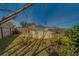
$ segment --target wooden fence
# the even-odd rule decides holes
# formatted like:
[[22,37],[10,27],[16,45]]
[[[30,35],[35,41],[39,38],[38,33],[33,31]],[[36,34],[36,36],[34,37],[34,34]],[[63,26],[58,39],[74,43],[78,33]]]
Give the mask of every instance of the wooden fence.
[[6,28],[0,27],[0,39],[4,39],[3,38],[12,34],[14,29],[12,28]]

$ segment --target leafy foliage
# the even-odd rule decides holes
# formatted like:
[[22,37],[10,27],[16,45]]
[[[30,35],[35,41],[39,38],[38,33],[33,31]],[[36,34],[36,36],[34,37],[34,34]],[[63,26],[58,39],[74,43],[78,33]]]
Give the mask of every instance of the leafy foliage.
[[61,56],[62,55],[78,55],[79,54],[78,50],[79,52],[79,43],[78,45],[79,41],[79,24],[71,28],[66,31],[64,36],[60,36],[59,40],[61,43],[59,50]]
[[79,25],[77,25],[72,28],[70,30],[69,28],[65,35],[71,40],[77,44],[79,46],[78,42],[79,44]]
[[75,46],[74,45],[75,43],[71,41],[68,37],[64,36],[61,36],[63,37],[59,37],[61,38],[59,39],[61,43],[60,46],[60,48],[58,49],[60,53],[60,55],[66,55],[64,56],[68,55],[66,56],[73,55],[74,55],[76,50]]

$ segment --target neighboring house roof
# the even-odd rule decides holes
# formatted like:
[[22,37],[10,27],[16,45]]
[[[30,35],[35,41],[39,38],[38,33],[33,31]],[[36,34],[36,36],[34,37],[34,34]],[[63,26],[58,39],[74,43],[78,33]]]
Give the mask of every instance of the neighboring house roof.
[[48,28],[42,26],[42,27],[37,26],[36,28],[30,30],[35,31],[48,31]]

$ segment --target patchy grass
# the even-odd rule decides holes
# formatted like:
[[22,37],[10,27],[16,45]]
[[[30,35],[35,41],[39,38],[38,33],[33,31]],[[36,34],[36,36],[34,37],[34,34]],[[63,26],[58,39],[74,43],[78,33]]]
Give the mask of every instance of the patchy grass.
[[0,39],[0,51],[2,51],[6,49],[15,39],[16,38],[20,35],[12,35],[14,36],[9,36],[3,39]]
[[[18,56],[22,55],[20,56],[24,55],[22,56],[26,55],[27,57],[27,55],[31,56],[32,55],[36,55],[43,56],[50,55],[50,53],[47,53],[51,51],[49,51],[47,52],[48,48],[45,47],[47,47],[52,44],[53,44],[53,40],[51,39],[42,39],[44,38],[40,39],[36,39],[31,37],[27,37],[27,35],[26,35],[20,34],[22,35],[15,35],[7,37],[4,39],[0,41],[1,43],[0,44],[1,48],[0,46],[1,49],[0,52],[1,50],[0,55],[5,56],[9,56],[7,55],[14,56]],[[51,41],[52,41],[52,42],[51,43]],[[52,50],[52,49],[51,48],[51,50]],[[38,54],[38,52],[39,52],[39,53]]]

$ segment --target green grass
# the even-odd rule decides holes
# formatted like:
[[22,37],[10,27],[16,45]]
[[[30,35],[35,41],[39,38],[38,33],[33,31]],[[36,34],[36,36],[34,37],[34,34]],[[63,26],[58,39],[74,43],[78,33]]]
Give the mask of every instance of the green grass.
[[[31,55],[35,53],[40,51],[41,50],[42,50],[42,51],[38,54],[36,55],[48,55],[48,52],[47,54],[46,50],[47,49],[43,50],[42,49],[43,49],[49,45],[50,45],[50,40],[48,39],[44,39],[41,41],[40,42],[41,39],[36,39],[30,38],[25,35],[24,35],[20,34],[22,35],[17,35],[9,36],[1,40],[0,41],[0,55],[6,56],[11,55]],[[44,44],[45,43],[47,44]],[[39,46],[39,44],[40,44],[40,45]],[[37,49],[37,47],[38,47],[38,48]],[[23,51],[24,51],[24,52],[23,53]]]
[[9,36],[3,39],[0,39],[0,51],[4,51],[15,39],[16,38],[20,35],[12,35],[14,36]]

